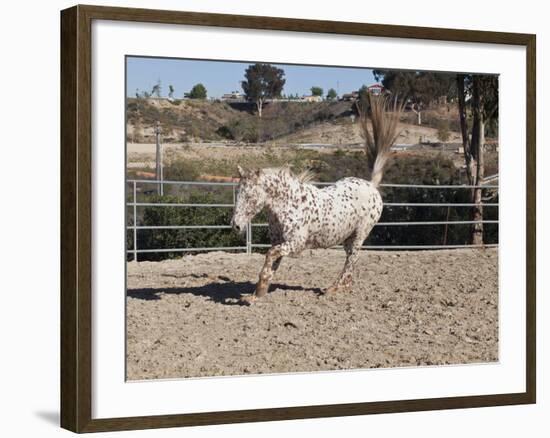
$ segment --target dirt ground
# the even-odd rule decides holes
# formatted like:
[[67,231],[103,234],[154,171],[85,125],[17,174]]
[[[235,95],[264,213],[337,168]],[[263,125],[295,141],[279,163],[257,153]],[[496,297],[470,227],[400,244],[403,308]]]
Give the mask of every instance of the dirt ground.
[[298,258],[288,258],[283,261],[268,295],[251,306],[239,305],[238,297],[251,292],[263,259],[262,255],[233,254],[221,252],[185,256],[180,260],[128,263],[127,320],[127,376],[128,380],[311,371],[380,367],[416,366],[489,362],[498,360],[498,262],[496,249],[404,252],[369,251],[361,253],[354,288],[350,291],[328,296],[320,292],[335,278],[344,263],[344,252],[339,250],[308,251]]

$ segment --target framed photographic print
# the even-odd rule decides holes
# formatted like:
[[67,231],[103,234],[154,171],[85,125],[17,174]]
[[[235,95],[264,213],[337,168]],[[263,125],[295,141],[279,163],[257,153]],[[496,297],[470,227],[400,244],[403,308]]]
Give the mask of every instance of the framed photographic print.
[[76,6],[61,12],[61,218],[61,426],[76,433],[535,403],[535,35],[91,6]]

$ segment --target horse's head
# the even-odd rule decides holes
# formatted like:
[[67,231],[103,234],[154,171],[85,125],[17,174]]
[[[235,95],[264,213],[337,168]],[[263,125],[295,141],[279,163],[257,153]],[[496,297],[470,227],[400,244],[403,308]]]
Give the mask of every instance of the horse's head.
[[259,213],[266,203],[267,194],[263,186],[263,179],[264,175],[262,170],[245,170],[238,166],[238,170],[240,178],[237,190],[237,194],[236,203],[232,220],[231,225],[237,232],[242,233],[245,231],[247,225],[255,215]]

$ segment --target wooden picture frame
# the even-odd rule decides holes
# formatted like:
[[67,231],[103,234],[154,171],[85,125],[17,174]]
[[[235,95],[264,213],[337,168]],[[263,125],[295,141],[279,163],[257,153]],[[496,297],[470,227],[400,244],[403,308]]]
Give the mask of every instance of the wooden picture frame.
[[[76,432],[89,432],[296,419],[507,405],[536,403],[536,304],[535,277],[536,251],[535,240],[536,194],[535,188],[536,88],[535,66],[536,48],[536,35],[524,34],[311,20],[282,18],[89,6],[76,6],[61,12],[61,427]],[[527,146],[526,277],[526,391],[520,393],[340,404],[167,415],[92,419],[92,231],[92,158],[91,153],[92,115],[91,65],[92,20],[106,20],[287,31],[463,42],[485,43],[524,46],[526,50],[526,142]]]

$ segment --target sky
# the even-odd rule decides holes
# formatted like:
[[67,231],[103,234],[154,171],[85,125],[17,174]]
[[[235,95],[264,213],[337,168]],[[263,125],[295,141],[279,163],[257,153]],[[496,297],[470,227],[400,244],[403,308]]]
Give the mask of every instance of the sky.
[[[127,57],[127,96],[135,96],[136,90],[150,92],[153,86],[160,80],[162,89],[161,96],[167,96],[169,85],[175,87],[174,98],[180,98],[196,84],[201,83],[206,87],[209,97],[219,98],[224,94],[235,90],[242,92],[241,82],[244,78],[244,72],[253,62],[237,62],[193,60],[160,58]],[[303,66],[280,64],[272,64],[284,70],[286,82],[282,94],[304,95],[311,94],[310,90],[311,86],[320,86],[324,91],[325,96],[329,88],[334,88],[340,95],[357,90],[363,85],[370,85],[376,82],[371,69],[364,68]]]

